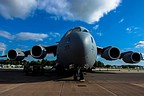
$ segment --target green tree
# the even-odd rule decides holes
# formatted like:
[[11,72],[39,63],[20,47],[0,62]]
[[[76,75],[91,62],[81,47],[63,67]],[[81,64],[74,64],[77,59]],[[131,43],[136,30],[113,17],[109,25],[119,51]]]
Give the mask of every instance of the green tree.
[[105,68],[110,68],[112,66],[110,65],[105,65]]
[[103,62],[99,61],[96,61],[94,65],[92,66],[97,67],[104,67],[105,66]]

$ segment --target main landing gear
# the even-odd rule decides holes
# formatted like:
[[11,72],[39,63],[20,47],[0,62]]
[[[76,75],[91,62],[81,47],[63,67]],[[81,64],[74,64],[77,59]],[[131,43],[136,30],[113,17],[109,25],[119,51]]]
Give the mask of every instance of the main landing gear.
[[84,75],[81,68],[76,68],[74,71],[74,80],[77,81],[79,76],[79,81],[85,82],[83,81],[85,81],[84,76]]

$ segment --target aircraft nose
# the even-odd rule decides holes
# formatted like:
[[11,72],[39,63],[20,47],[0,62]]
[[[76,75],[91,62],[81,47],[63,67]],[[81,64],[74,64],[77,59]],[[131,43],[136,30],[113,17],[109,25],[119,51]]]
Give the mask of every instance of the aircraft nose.
[[73,49],[76,50],[75,55],[75,56],[80,57],[82,58],[83,56],[83,58],[87,55],[90,48],[88,47],[92,47],[90,45],[91,41],[90,43],[90,35],[89,37],[88,33],[83,34],[85,33],[81,34],[82,33],[76,33],[75,35],[74,33],[74,41],[73,45],[74,43],[73,47],[74,45]]

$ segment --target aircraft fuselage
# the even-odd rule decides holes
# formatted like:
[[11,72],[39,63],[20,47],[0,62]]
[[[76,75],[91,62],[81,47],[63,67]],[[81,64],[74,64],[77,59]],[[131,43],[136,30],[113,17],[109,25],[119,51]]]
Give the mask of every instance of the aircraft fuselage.
[[65,67],[67,67],[72,64],[73,64],[80,67],[86,66],[86,68],[92,67],[95,62],[97,55],[97,50],[95,41],[92,36],[86,28],[80,27],[76,27],[76,28],[69,30],[60,41],[57,48],[57,57],[58,63]]

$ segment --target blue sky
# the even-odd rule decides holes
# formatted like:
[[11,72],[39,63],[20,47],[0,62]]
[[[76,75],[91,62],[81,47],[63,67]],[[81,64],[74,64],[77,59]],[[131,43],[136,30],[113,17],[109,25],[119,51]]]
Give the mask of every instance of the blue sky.
[[[128,51],[130,50],[140,52],[144,55],[144,11],[143,13],[144,5],[143,7],[144,1],[142,0],[89,0],[85,1],[81,0],[1,0],[0,3],[0,50],[5,50],[5,54],[9,49],[14,49],[19,48],[23,50],[27,50],[31,48],[31,47],[35,45],[40,44],[47,46],[54,44],[59,41],[66,31],[76,26],[81,26],[85,27],[90,30],[91,33],[96,41],[97,45],[102,47],[106,47],[110,45],[118,47],[122,52]],[[102,60],[104,62],[108,64],[112,63],[113,64],[125,64],[119,60],[112,62],[108,62],[105,60],[98,57],[98,60]],[[143,61],[138,64],[144,63]],[[49,58],[53,58],[50,55]]]

